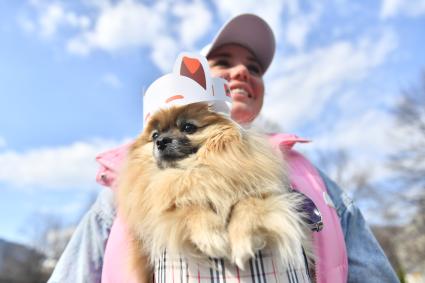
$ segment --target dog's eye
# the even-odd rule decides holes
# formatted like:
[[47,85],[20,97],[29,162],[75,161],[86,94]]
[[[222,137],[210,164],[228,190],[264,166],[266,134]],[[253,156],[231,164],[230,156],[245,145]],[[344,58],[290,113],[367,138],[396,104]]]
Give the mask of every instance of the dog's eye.
[[157,137],[158,139],[159,133],[158,132],[154,132],[152,135],[152,139],[155,140]]
[[197,128],[196,126],[190,123],[184,123],[181,127],[181,131],[186,133],[191,134],[195,132],[196,132]]

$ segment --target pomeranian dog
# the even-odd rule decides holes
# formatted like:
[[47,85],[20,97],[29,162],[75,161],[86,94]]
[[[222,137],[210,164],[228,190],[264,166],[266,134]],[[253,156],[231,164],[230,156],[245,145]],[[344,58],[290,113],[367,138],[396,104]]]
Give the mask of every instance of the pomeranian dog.
[[282,154],[272,148],[266,138],[242,128],[236,123],[223,115],[210,110],[206,103],[195,103],[184,106],[174,106],[169,109],[158,111],[151,117],[143,132],[130,149],[127,162],[119,180],[118,200],[118,211],[128,225],[132,238],[132,261],[134,265],[151,264],[165,249],[169,252],[199,259],[224,258],[243,269],[246,261],[253,256],[256,251],[268,246],[279,252],[283,264],[299,265],[304,260],[299,257],[300,247],[308,248],[308,238],[299,209],[301,200],[297,194],[289,193],[289,185]]

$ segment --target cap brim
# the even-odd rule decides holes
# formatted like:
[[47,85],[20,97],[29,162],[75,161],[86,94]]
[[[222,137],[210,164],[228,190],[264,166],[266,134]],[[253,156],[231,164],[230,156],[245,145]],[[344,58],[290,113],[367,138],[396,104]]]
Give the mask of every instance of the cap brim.
[[264,72],[267,70],[271,63],[275,52],[275,40],[273,32],[268,24],[261,18],[253,14],[242,14],[233,18],[225,24],[222,27],[212,42],[204,48],[201,52],[206,58],[215,49],[226,44],[238,44],[247,48],[255,55],[262,67]]

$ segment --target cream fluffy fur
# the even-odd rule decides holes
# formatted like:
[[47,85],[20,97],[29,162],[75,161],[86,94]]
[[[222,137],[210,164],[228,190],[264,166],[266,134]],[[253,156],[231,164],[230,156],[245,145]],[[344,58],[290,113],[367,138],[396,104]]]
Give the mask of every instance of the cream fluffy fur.
[[[133,263],[138,265],[147,258],[153,261],[165,249],[171,253],[179,253],[199,259],[219,257],[227,259],[242,268],[247,260],[258,250],[268,245],[279,252],[283,264],[302,265],[304,260],[300,256],[300,247],[309,248],[306,230],[297,208],[301,201],[295,194],[289,193],[285,165],[281,153],[272,149],[269,143],[263,136],[244,130],[234,122],[217,113],[211,112],[205,104],[198,103],[161,111],[152,116],[148,125],[130,150],[126,166],[119,179],[118,208],[120,213],[129,226],[133,240]],[[177,122],[182,120],[191,121],[199,127],[195,133],[187,135],[192,145],[200,148],[197,152],[177,162],[175,167],[159,169],[153,155],[153,142],[151,136],[154,130],[175,129]]]

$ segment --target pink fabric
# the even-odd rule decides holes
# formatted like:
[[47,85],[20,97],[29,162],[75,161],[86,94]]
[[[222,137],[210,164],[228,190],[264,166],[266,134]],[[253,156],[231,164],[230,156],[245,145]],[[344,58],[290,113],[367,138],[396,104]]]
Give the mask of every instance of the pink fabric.
[[292,134],[278,133],[274,134],[269,134],[269,140],[273,146],[279,146],[279,149],[283,151],[290,150],[297,143],[307,143],[311,141]]
[[127,260],[129,257],[129,236],[126,225],[123,222],[120,216],[118,215],[115,220],[111,229],[111,233],[110,233],[105,251],[102,272],[101,283],[137,283],[137,280],[133,274],[127,270],[128,267]]
[[[118,214],[114,221],[110,232],[105,250],[102,272],[101,283],[119,283],[123,282],[128,283],[137,283],[137,279],[132,273],[127,270],[127,260],[129,257],[129,244],[130,240],[127,228],[119,214]],[[128,152],[132,142],[119,147],[100,154],[96,157],[96,161],[100,164],[100,168],[97,174],[96,179],[97,182],[102,185],[110,188],[115,191],[116,190],[115,181]]]
[[[324,224],[323,230],[313,233],[313,239],[316,258],[316,279],[318,283],[343,283],[347,282],[348,272],[348,263],[345,243],[340,222],[335,209],[329,206],[324,199],[324,193],[326,193],[326,189],[320,176],[316,169],[312,166],[310,162],[291,148],[297,143],[304,143],[309,141],[290,134],[273,134],[269,136],[271,143],[286,153],[289,165],[290,177],[291,181],[295,188],[313,200],[313,201],[319,209],[322,215]],[[128,258],[128,235],[126,231],[125,224],[118,215],[111,229],[111,232],[107,243],[102,274],[102,283],[119,283],[123,282],[136,283],[135,278],[125,270],[125,259]],[[96,178],[100,184],[107,186],[113,186],[116,175],[128,151],[130,144],[114,149],[98,156],[97,160],[101,164],[101,168]]]
[[96,179],[97,182],[102,185],[113,189],[115,188],[114,183],[116,179],[117,175],[130,147],[132,143],[128,143],[119,147],[100,154],[96,157],[96,161],[100,164],[100,168],[97,174]]
[[348,278],[348,261],[345,242],[339,219],[335,209],[329,206],[324,199],[324,193],[327,193],[321,177],[314,166],[304,157],[298,152],[291,150],[295,143],[299,142],[304,143],[309,141],[290,134],[274,134],[269,136],[271,143],[279,148],[286,153],[286,157],[289,164],[289,171],[291,182],[295,189],[303,193],[307,196],[315,203],[322,215],[324,224],[323,229],[317,233],[313,233],[313,240],[316,259],[316,281],[322,283],[340,283],[347,282]]
[[313,233],[313,239],[316,258],[316,276],[317,282],[326,283],[331,283],[346,282],[348,277],[348,263],[345,243],[342,230],[339,219],[335,210],[326,203],[324,199],[324,195],[326,189],[318,172],[302,155],[295,151],[291,150],[286,155],[289,165],[291,181],[295,189],[303,193],[307,196],[315,203],[322,215],[324,224],[323,229],[319,232]]

